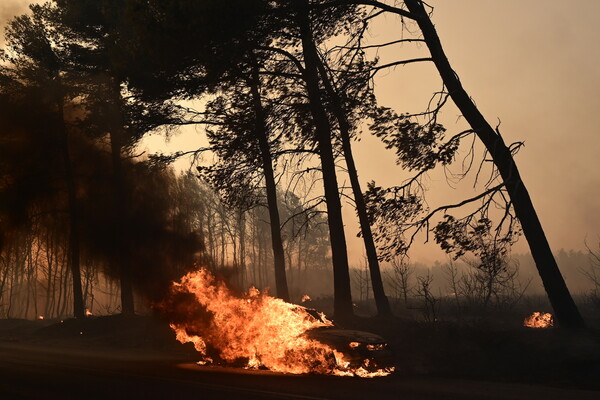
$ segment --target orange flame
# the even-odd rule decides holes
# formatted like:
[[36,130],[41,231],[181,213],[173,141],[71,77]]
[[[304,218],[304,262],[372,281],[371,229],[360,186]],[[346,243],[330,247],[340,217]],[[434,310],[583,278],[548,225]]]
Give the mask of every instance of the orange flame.
[[311,297],[307,294],[306,294],[302,296],[301,301],[303,303],[307,301],[312,301]]
[[[306,308],[263,294],[254,287],[240,297],[234,296],[226,285],[204,269],[186,274],[179,282],[173,282],[171,300],[178,296],[185,300],[174,306],[186,315],[181,318],[176,318],[170,325],[181,343],[193,343],[195,348],[202,356],[201,365],[214,362],[212,356],[227,363],[235,363],[242,362],[246,368],[266,368],[273,371],[298,374],[307,373],[314,373],[370,377],[387,375],[392,372],[393,368],[370,371],[362,367],[350,368],[342,353],[325,344],[305,336],[309,329],[334,325],[322,315],[320,320],[311,315]],[[168,308],[172,306],[162,304]]]
[[554,326],[554,320],[552,314],[546,313],[534,312],[532,315],[526,318],[523,323],[523,326],[531,328],[546,328]]

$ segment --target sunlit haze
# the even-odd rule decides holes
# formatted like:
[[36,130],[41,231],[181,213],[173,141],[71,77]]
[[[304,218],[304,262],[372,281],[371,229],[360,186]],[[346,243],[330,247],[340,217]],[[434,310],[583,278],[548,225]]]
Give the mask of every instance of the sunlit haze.
[[[563,2],[556,0],[505,1],[489,0],[464,0],[442,1],[433,0],[428,3],[435,7],[433,18],[449,58],[465,87],[489,122],[501,122],[500,130],[506,142],[524,141],[525,145],[516,158],[553,250],[583,248],[586,240],[590,243],[597,241],[600,223],[598,200],[600,193],[600,171],[598,167],[600,112],[600,99],[596,93],[600,83],[600,48],[596,45],[600,40],[600,27],[596,21],[600,11],[600,3],[594,0],[579,1],[566,12]],[[379,75],[376,80],[376,93],[381,104],[403,111],[418,111],[424,109],[432,93],[441,88],[441,81],[433,65],[411,64]],[[398,184],[409,175],[395,165],[393,152],[386,151],[378,139],[365,132],[354,147],[363,188],[371,179],[384,186]],[[206,143],[201,129],[187,127],[166,142],[161,135],[154,135],[144,140],[142,147],[149,152],[164,152],[193,149]],[[469,193],[472,177],[455,190],[448,186],[442,173],[432,173],[429,182],[431,190],[428,200],[431,206],[459,200]],[[374,23],[367,40],[374,44],[398,37],[400,26],[397,19],[387,16]],[[347,205],[344,213],[351,262],[357,263],[364,252],[361,241],[355,235],[358,230],[354,211]],[[411,251],[412,259],[427,261],[445,258],[434,242],[422,246],[423,236]],[[13,15],[26,11],[29,0],[3,0],[0,5],[0,20],[2,24]],[[407,44],[379,53],[383,63],[388,57],[401,58],[427,54],[425,48],[417,49],[414,45]],[[444,109],[442,121],[451,132],[457,132],[463,125],[458,119],[459,112],[451,103]],[[526,241],[522,237],[513,251],[527,252]],[[180,161],[177,168],[188,168],[189,162]]]
[[600,371],[600,0],[21,0],[0,0],[0,102],[0,398],[48,399],[97,398],[408,400],[599,399]]

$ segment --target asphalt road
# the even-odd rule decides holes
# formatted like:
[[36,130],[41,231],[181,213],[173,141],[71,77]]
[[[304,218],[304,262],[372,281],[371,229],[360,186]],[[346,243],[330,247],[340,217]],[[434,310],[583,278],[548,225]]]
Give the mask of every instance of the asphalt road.
[[308,375],[297,376],[260,371],[217,367],[204,367],[159,353],[88,350],[4,342],[0,344],[0,399],[125,399],[129,400],[148,399],[323,399],[400,399],[404,400],[439,399],[490,399],[599,400],[600,392],[521,384],[477,381],[404,375],[400,372],[388,377],[369,379]]

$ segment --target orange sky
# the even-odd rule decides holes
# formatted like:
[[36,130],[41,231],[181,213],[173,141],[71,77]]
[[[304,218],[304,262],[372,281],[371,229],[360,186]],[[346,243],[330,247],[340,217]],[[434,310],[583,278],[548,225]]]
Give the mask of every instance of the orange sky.
[[[466,89],[489,121],[494,125],[499,118],[502,122],[501,131],[506,142],[525,141],[525,146],[517,157],[517,162],[553,248],[583,248],[585,238],[592,244],[598,241],[600,233],[600,164],[598,156],[600,149],[600,99],[596,91],[600,88],[600,27],[597,22],[600,11],[600,1],[578,1],[566,10],[564,2],[553,0],[502,0],[454,0],[450,1],[429,1],[435,8],[433,19],[450,61]],[[427,98],[422,89],[439,90],[439,78],[431,66],[408,66],[388,76],[379,93],[379,100],[402,109],[418,109]],[[371,171],[363,169],[362,179],[380,176],[387,181],[391,177],[386,166],[382,163]],[[459,112],[453,106],[445,111],[447,128],[452,126]],[[374,165],[369,160],[369,150],[363,149],[359,166]],[[389,33],[395,24],[390,17],[379,31]],[[436,190],[435,198],[452,197],[449,190]],[[415,107],[413,100],[421,98],[422,102]],[[526,248],[519,245],[517,251]],[[437,187],[444,187],[440,181]]]
[[[600,163],[597,156],[600,151],[600,99],[597,92],[600,87],[600,26],[597,22],[600,11],[600,0],[580,0],[566,7],[563,0],[429,0],[435,8],[433,19],[451,63],[468,91],[490,123],[502,120],[501,131],[506,142],[525,140],[525,145],[516,159],[553,249],[565,248],[582,249],[586,238],[590,244],[597,242],[600,234]],[[433,90],[440,90],[441,84],[437,73],[431,65],[411,65],[399,68],[377,79],[377,94],[381,104],[394,107],[399,111],[421,111]],[[384,151],[376,138],[365,135],[355,148],[361,181],[375,180],[382,185],[399,184],[407,175],[394,165],[393,155]],[[432,188],[430,205],[458,199],[466,192],[448,189],[440,174],[432,174],[429,184]],[[370,43],[380,42],[400,35],[398,20],[388,16],[377,22],[371,32]],[[353,211],[348,206],[345,213],[350,254],[355,263],[363,252],[361,242],[354,237],[357,230]],[[1,0],[0,5],[0,25],[8,17],[24,10],[29,0]],[[443,256],[434,244],[416,246],[412,258],[429,260]],[[201,138],[193,132],[173,138],[168,148],[192,148]],[[443,121],[451,133],[462,127],[455,124],[459,112],[452,106],[445,109]],[[419,53],[405,46],[381,54],[383,59],[407,58]],[[165,144],[159,137],[145,141],[151,149],[164,148]],[[526,251],[525,242],[522,238],[515,250]]]

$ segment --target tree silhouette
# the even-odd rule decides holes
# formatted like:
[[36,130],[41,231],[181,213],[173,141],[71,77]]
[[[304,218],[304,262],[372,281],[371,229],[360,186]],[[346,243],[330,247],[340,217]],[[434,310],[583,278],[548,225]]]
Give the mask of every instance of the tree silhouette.
[[[426,9],[426,4],[420,0],[406,0],[400,5],[393,5],[374,0],[329,0],[312,5],[315,9],[324,10],[352,5],[360,5],[371,6],[382,13],[391,13],[401,17],[401,23],[414,20],[419,28],[432,57],[412,60],[403,60],[390,64],[399,65],[411,62],[432,61],[438,70],[446,89],[446,93],[454,102],[479,139],[484,144],[494,163],[502,180],[502,186],[490,188],[480,195],[459,204],[450,206],[451,209],[505,189],[508,195],[507,211],[513,210],[522,227],[524,235],[528,242],[542,281],[560,324],[565,327],[579,328],[585,325],[567,288],[550,248],[530,197],[520,176],[513,155],[515,147],[506,145],[499,132],[491,126],[479,111],[463,87],[456,73],[452,68],[446,56],[434,26]],[[444,99],[439,106],[445,104]],[[434,112],[440,111],[438,106]],[[449,207],[441,207],[442,210]]]
[[338,82],[338,85],[345,86],[347,93],[340,95],[340,88],[334,88],[335,84],[327,71],[332,71],[331,67],[327,68],[324,61],[320,57],[317,61],[317,65],[332,113],[337,121],[342,151],[345,160],[353,194],[356,211],[358,215],[361,235],[364,241],[371,282],[378,313],[383,316],[391,316],[391,311],[389,302],[385,293],[376,249],[366,204],[358,176],[357,169],[352,152],[351,140],[353,127],[350,121],[348,106],[356,108],[359,114],[373,106],[373,100],[374,96],[368,85],[369,79],[369,64],[364,62],[362,54],[353,54],[354,63],[350,61],[349,65],[340,65],[339,69],[343,68],[347,71],[354,68],[358,69],[358,73],[347,73],[350,77],[342,76],[346,82]]
[[54,112],[48,122],[52,128],[41,134],[51,134],[60,149],[62,161],[62,171],[67,193],[69,221],[69,266],[72,276],[74,303],[74,314],[78,319],[85,316],[82,294],[80,264],[79,211],[75,173],[73,167],[70,131],[67,121],[67,112],[65,108],[74,98],[77,92],[72,90],[75,81],[71,81],[73,69],[70,62],[68,48],[59,31],[50,29],[49,22],[53,16],[54,9],[48,5],[40,6],[34,4],[31,8],[32,16],[18,16],[9,23],[6,32],[7,46],[2,58],[8,65],[3,71],[5,76],[13,81],[12,85],[5,83],[5,88],[11,86],[28,91],[35,90],[42,100],[45,108]]
[[[521,143],[507,144],[476,107],[447,60],[424,1],[387,2],[371,0],[229,0],[224,8],[222,0],[59,0],[31,7],[31,15],[18,17],[9,24],[0,70],[0,102],[8,112],[1,116],[5,129],[0,147],[6,155],[0,162],[1,186],[0,225],[11,259],[20,261],[21,275],[35,281],[35,273],[21,256],[34,253],[38,239],[53,229],[68,243],[68,264],[72,278],[75,316],[83,317],[84,303],[80,263],[86,264],[86,283],[97,265],[120,280],[122,313],[133,314],[133,282],[151,287],[148,276],[165,278],[195,259],[194,252],[212,266],[226,267],[230,249],[235,263],[242,271],[241,283],[247,279],[246,261],[270,260],[263,242],[270,236],[277,296],[289,301],[288,277],[297,245],[297,266],[302,265],[301,245],[323,252],[325,240],[296,240],[325,205],[334,279],[334,311],[337,319],[353,316],[350,276],[339,182],[339,161],[344,160],[366,251],[374,295],[379,315],[391,315],[378,263],[405,254],[419,232],[432,232],[443,249],[451,253],[474,252],[493,275],[502,272],[508,248],[522,228],[560,325],[580,328],[584,324],[559,271],[513,157]],[[217,162],[201,166],[200,172],[222,199],[215,210],[207,211],[213,192],[189,174],[184,180],[159,167],[162,161],[182,155],[153,157],[148,163],[135,159],[133,150],[143,135],[154,130],[166,131],[186,125],[204,125],[210,146],[195,152],[210,151]],[[481,192],[468,199],[429,210],[422,178],[438,166],[445,167],[453,163],[465,138],[479,138],[492,162],[491,176]],[[414,62],[433,62],[445,84],[423,113],[405,114],[376,105],[373,77],[380,71]],[[397,156],[397,164],[414,175],[397,186],[382,188],[371,182],[363,194],[352,152],[352,141],[368,121],[370,130]],[[400,17],[401,24],[417,24],[421,38],[403,38],[374,46],[362,43],[371,19],[390,13]],[[406,42],[426,43],[431,56],[381,64],[366,51]],[[451,135],[437,120],[440,111],[451,98],[471,128]],[[323,186],[308,204],[292,196],[292,187],[310,171],[319,171]],[[149,244],[171,255],[176,247],[190,253],[168,262],[152,250],[147,252],[169,265],[161,274],[142,249]],[[491,239],[490,207],[501,203],[504,211]],[[447,211],[468,206],[476,209],[464,218],[454,218]],[[259,223],[258,206],[267,205],[269,229]],[[185,187],[204,200],[195,202],[181,191]],[[190,108],[188,100],[199,100],[201,111]],[[164,193],[169,193],[178,203],[170,206]],[[145,275],[139,259],[152,265]],[[209,242],[210,251],[201,251],[203,238]],[[164,239],[162,247],[148,234]],[[248,240],[249,230],[261,236]],[[149,193],[162,185],[163,194]],[[261,283],[270,281],[258,270]],[[57,245],[53,256],[62,257]],[[290,180],[287,191],[281,181]],[[461,173],[464,178],[472,162]]]
[[[322,159],[325,187],[325,196],[330,207],[330,226],[334,268],[336,272],[336,309],[339,316],[352,313],[347,259],[341,212],[332,146],[332,134],[327,115],[320,96],[318,70],[307,60],[315,56],[313,38],[313,26],[300,15],[307,12],[308,2],[298,9],[295,4],[254,1],[239,3],[240,7],[225,11],[214,2],[209,1],[191,4],[181,4],[177,1],[159,2],[150,7],[131,1],[125,5],[123,17],[129,12],[136,11],[132,28],[124,28],[118,32],[130,33],[135,40],[131,54],[139,54],[136,49],[142,42],[143,54],[140,58],[148,61],[140,73],[132,68],[128,81],[144,95],[167,98],[178,93],[193,97],[213,89],[223,81],[236,79],[245,70],[244,65],[252,61],[252,50],[267,47],[275,39],[285,42],[297,40],[298,36],[304,37],[306,66],[303,76],[308,88],[310,108],[316,128],[319,151]],[[334,31],[332,23],[338,18],[335,12],[325,15],[326,19],[320,20],[313,14],[314,24],[324,34]],[[116,51],[125,60],[129,60],[128,51]],[[165,61],[166,56],[176,60],[168,65]],[[166,84],[160,86],[156,84],[157,77]],[[193,46],[182,46],[183,38]],[[161,48],[161,56],[154,52],[156,48]],[[150,61],[148,56],[157,56]],[[113,26],[123,26],[117,22]],[[125,45],[122,49],[132,49]]]
[[554,258],[542,227],[530,197],[520,175],[511,150],[504,142],[499,132],[495,131],[479,111],[470,97],[464,89],[457,75],[451,67],[442,47],[440,40],[422,1],[416,0],[405,0],[405,4],[422,31],[423,36],[430,51],[433,61],[448,90],[450,96],[488,151],[497,167],[509,196],[516,216],[519,220],[535,261],[543,283],[559,322],[563,327],[579,328],[584,326],[583,320],[570,294]]
[[249,74],[237,84],[233,84],[229,88],[223,87],[223,93],[215,100],[208,104],[204,123],[208,124],[207,134],[212,152],[219,158],[213,165],[198,167],[199,171],[209,180],[214,188],[223,195],[229,205],[246,210],[262,203],[263,191],[261,187],[264,181],[264,190],[269,217],[274,259],[276,291],[277,296],[289,302],[289,293],[287,285],[283,246],[281,236],[281,225],[277,200],[277,192],[273,162],[281,142],[274,137],[267,121],[267,111],[263,104],[258,67],[251,62]]

